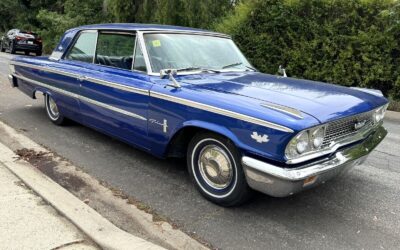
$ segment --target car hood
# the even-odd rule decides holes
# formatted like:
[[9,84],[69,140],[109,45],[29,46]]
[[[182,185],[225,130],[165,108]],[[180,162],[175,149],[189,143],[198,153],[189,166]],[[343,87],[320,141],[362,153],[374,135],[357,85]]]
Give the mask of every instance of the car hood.
[[236,72],[234,73],[207,74],[179,76],[179,81],[190,84],[192,88],[204,88],[216,91],[230,95],[237,95],[244,96],[264,102],[280,105],[296,109],[314,117],[322,123],[342,117],[349,116],[359,113],[369,111],[384,104],[388,101],[379,94],[369,93],[355,89],[319,82],[291,78],[287,78],[255,72]]

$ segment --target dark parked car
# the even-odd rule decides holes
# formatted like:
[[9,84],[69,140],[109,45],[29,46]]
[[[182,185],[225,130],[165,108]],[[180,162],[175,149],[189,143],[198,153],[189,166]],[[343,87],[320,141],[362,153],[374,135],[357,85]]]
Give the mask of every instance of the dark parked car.
[[37,34],[32,32],[24,31],[17,29],[13,29],[9,31],[2,37],[0,47],[0,52],[4,52],[8,49],[11,54],[15,54],[17,50],[18,51],[24,51],[27,56],[30,52],[34,52],[38,56],[42,56],[42,39]]

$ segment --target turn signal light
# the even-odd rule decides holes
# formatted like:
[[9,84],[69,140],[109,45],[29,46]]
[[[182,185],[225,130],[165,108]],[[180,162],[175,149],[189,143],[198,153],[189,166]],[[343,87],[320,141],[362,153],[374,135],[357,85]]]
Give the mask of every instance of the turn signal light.
[[313,176],[309,177],[304,180],[303,186],[311,185],[311,184],[315,183],[316,179],[317,181],[318,176]]

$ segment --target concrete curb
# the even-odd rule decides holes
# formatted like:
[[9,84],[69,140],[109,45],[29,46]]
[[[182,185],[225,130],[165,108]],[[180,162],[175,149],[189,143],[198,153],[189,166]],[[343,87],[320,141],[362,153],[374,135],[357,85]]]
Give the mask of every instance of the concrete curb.
[[12,150],[0,143],[0,161],[11,171],[17,176],[27,185],[63,215],[67,218],[76,226],[86,234],[103,249],[143,249],[154,250],[165,249],[152,243],[132,235],[120,229],[107,220],[94,210],[41,172],[33,167],[28,163],[22,160],[16,160],[19,158]]

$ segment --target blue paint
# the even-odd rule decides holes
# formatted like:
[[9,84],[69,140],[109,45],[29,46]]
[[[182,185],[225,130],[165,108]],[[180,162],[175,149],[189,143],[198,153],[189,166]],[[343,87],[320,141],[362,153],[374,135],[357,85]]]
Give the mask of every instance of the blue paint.
[[[94,78],[136,88],[147,92],[147,94],[134,93],[108,86],[104,86],[87,80],[80,81],[76,78],[42,70],[16,65],[16,74],[63,90],[81,96],[142,116],[148,120],[141,120],[65,95],[53,91],[49,88],[39,86],[19,79],[18,84],[20,90],[32,97],[36,91],[46,92],[52,95],[64,115],[69,118],[126,142],[160,157],[165,157],[168,144],[176,133],[188,127],[195,127],[209,130],[223,135],[231,139],[243,154],[257,155],[265,159],[284,163],[284,151],[289,140],[301,130],[334,120],[372,110],[387,103],[386,98],[370,94],[357,90],[325,83],[281,77],[254,72],[207,73],[175,77],[182,87],[178,89],[167,87],[169,80],[142,73],[79,62],[65,60],[53,61],[45,57],[17,57],[12,61],[26,64],[60,70],[67,73]],[[231,111],[291,128],[295,133],[284,132],[189,106],[150,96],[150,93],[159,93]],[[203,31],[183,27],[131,24],[105,24],[79,27],[65,33],[55,51],[63,53],[67,50],[77,33],[83,29],[149,30]],[[294,108],[302,112],[303,118],[299,118],[286,113],[260,106],[267,102]],[[258,143],[250,137],[253,132],[263,135],[268,135],[269,143]],[[162,123],[167,120],[167,129],[164,133]]]

